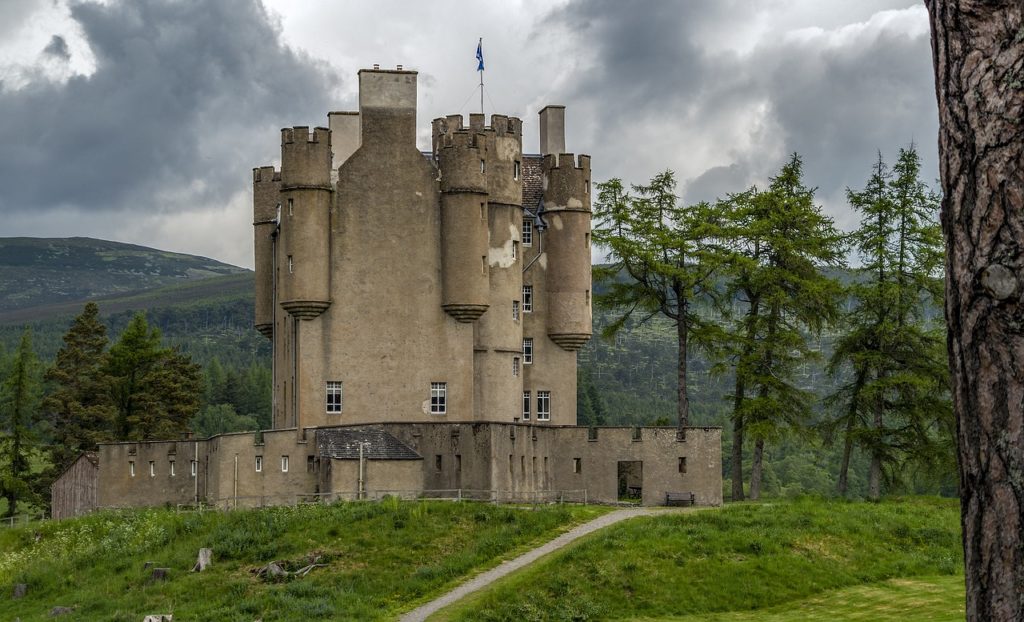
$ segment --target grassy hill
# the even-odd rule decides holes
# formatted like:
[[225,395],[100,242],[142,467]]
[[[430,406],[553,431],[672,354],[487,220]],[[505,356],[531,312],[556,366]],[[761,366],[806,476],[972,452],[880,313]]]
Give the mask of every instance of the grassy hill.
[[[876,504],[806,499],[792,502],[730,505],[722,509],[637,519],[616,525],[501,581],[489,589],[437,614],[432,620],[528,622],[538,620],[764,620],[963,620],[963,566],[957,501],[944,499],[909,498]],[[928,611],[944,613],[937,617],[920,617]]]
[[102,296],[131,292],[184,282],[248,272],[244,269],[206,258],[157,250],[134,245],[88,238],[0,238],[0,312],[64,303],[74,303]]
[[[603,508],[559,506],[521,509],[486,504],[390,501],[298,506],[228,512],[178,513],[168,509],[104,512],[77,519],[39,523],[23,528],[0,530],[0,591],[9,595],[16,582],[29,586],[25,599],[0,598],[0,619],[47,620],[53,606],[71,607],[73,612],[59,619],[136,622],[151,613],[172,613],[176,620],[244,620],[283,621],[333,619],[356,620],[391,620],[419,600],[438,595],[471,573],[497,564],[503,557],[548,540],[567,528],[605,512]],[[303,577],[262,578],[251,571],[275,561],[291,572],[315,560],[322,565]],[[200,547],[213,549],[213,565],[202,573],[190,573]],[[146,564],[169,569],[168,581],[153,582]]]

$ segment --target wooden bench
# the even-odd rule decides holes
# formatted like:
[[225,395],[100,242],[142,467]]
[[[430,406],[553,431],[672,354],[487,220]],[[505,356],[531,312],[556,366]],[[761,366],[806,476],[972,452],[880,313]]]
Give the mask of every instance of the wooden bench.
[[666,492],[665,506],[691,506],[695,504],[695,495],[691,492]]

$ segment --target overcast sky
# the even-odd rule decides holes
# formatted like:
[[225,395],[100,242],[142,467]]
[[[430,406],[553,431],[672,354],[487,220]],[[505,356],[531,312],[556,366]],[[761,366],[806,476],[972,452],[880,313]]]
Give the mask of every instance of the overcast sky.
[[794,150],[804,157],[807,184],[818,187],[818,200],[843,228],[855,227],[856,217],[845,203],[845,188],[862,186],[879,149],[890,163],[900,146],[917,143],[927,182],[937,179],[936,148],[937,120],[926,13],[923,3],[909,0],[741,0],[632,2],[621,0],[516,0],[501,2],[397,1],[349,2],[274,0],[149,0],[78,2],[63,0],[2,0],[0,26],[0,236],[90,236],[197,254],[252,267],[251,167],[278,162],[280,126],[326,124],[326,111],[356,109],[358,68],[401,64],[419,71],[419,141],[429,149],[429,119],[447,114],[479,111],[475,50],[478,37],[484,38],[486,111],[519,116],[526,122],[525,151],[537,151],[537,111],[550,102],[567,106],[567,150],[592,154],[595,182],[615,176],[636,184],[669,167],[676,172],[684,201],[708,200],[766,181]]

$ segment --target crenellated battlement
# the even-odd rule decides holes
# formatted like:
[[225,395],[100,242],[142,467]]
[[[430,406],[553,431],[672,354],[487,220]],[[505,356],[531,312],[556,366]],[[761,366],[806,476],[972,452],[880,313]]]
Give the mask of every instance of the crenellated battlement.
[[281,182],[281,173],[273,166],[266,166],[264,167],[258,167],[253,169],[253,183],[255,184],[262,183]]
[[443,149],[457,148],[478,150],[482,148],[486,148],[485,141],[485,135],[478,132],[467,130],[461,130],[454,132],[439,135],[439,141],[435,145],[435,151],[438,152]]
[[281,132],[282,136],[282,145],[298,142],[317,143],[321,143],[330,146],[331,130],[324,127],[316,127],[311,133],[308,126],[295,126],[291,128],[282,128]]
[[485,114],[474,113],[469,116],[469,125],[464,125],[464,116],[457,114],[435,119],[432,123],[432,131],[435,147],[439,144],[442,136],[466,130],[475,133],[492,134],[496,136],[510,136],[521,139],[522,135],[522,122],[520,118],[497,114],[492,115],[490,125],[485,125]]
[[589,172],[591,167],[591,156],[585,154],[581,154],[577,157],[571,153],[562,153],[560,154],[548,154],[543,156],[543,169],[548,170],[563,168],[564,163],[569,163],[570,166],[578,170]]

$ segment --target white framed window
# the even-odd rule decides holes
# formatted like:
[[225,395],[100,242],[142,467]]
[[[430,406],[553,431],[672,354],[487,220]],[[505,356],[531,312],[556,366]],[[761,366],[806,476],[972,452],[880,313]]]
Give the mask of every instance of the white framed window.
[[531,391],[523,391],[522,414],[522,420],[530,420],[531,414]]
[[263,457],[258,455],[259,456],[255,456],[255,472],[262,472],[263,468]]
[[512,242],[512,259],[515,260],[518,258],[518,248],[519,242],[514,240]]
[[532,246],[533,228],[533,219],[528,217],[523,217],[522,232],[521,237],[523,246],[528,247]]
[[446,414],[446,382],[431,382],[430,405],[430,414]]
[[149,467],[150,475],[151,477],[155,477],[155,462],[153,461],[149,461]]
[[524,285],[522,292],[522,310],[524,313],[528,313],[532,312],[533,302],[533,285]]
[[283,455],[281,458],[281,472],[286,473],[289,469],[289,456]]
[[519,376],[520,368],[520,357],[513,357],[513,361],[512,370],[513,376]]
[[485,168],[485,160],[481,159],[480,162],[480,171],[481,173],[485,173],[486,169]]
[[287,261],[288,273],[291,274],[294,272],[294,263],[292,254],[287,256]]
[[343,386],[341,381],[328,381],[326,384],[326,413],[341,413],[343,401]]
[[520,301],[512,301],[512,316],[514,321],[520,321]]
[[514,180],[519,180],[521,173],[521,162],[517,160],[514,163],[513,172],[513,176]]
[[551,391],[537,391],[537,421],[546,421],[550,420],[551,408]]
[[129,469],[130,477],[135,477],[135,462],[133,461],[129,461]]
[[524,338],[523,343],[523,364],[532,364],[533,360],[533,338]]
[[172,478],[176,475],[175,470],[175,461],[170,459],[169,464],[169,474]]
[[190,473],[192,477],[196,477],[197,475],[197,470],[198,464],[196,460],[191,460],[190,463]]

